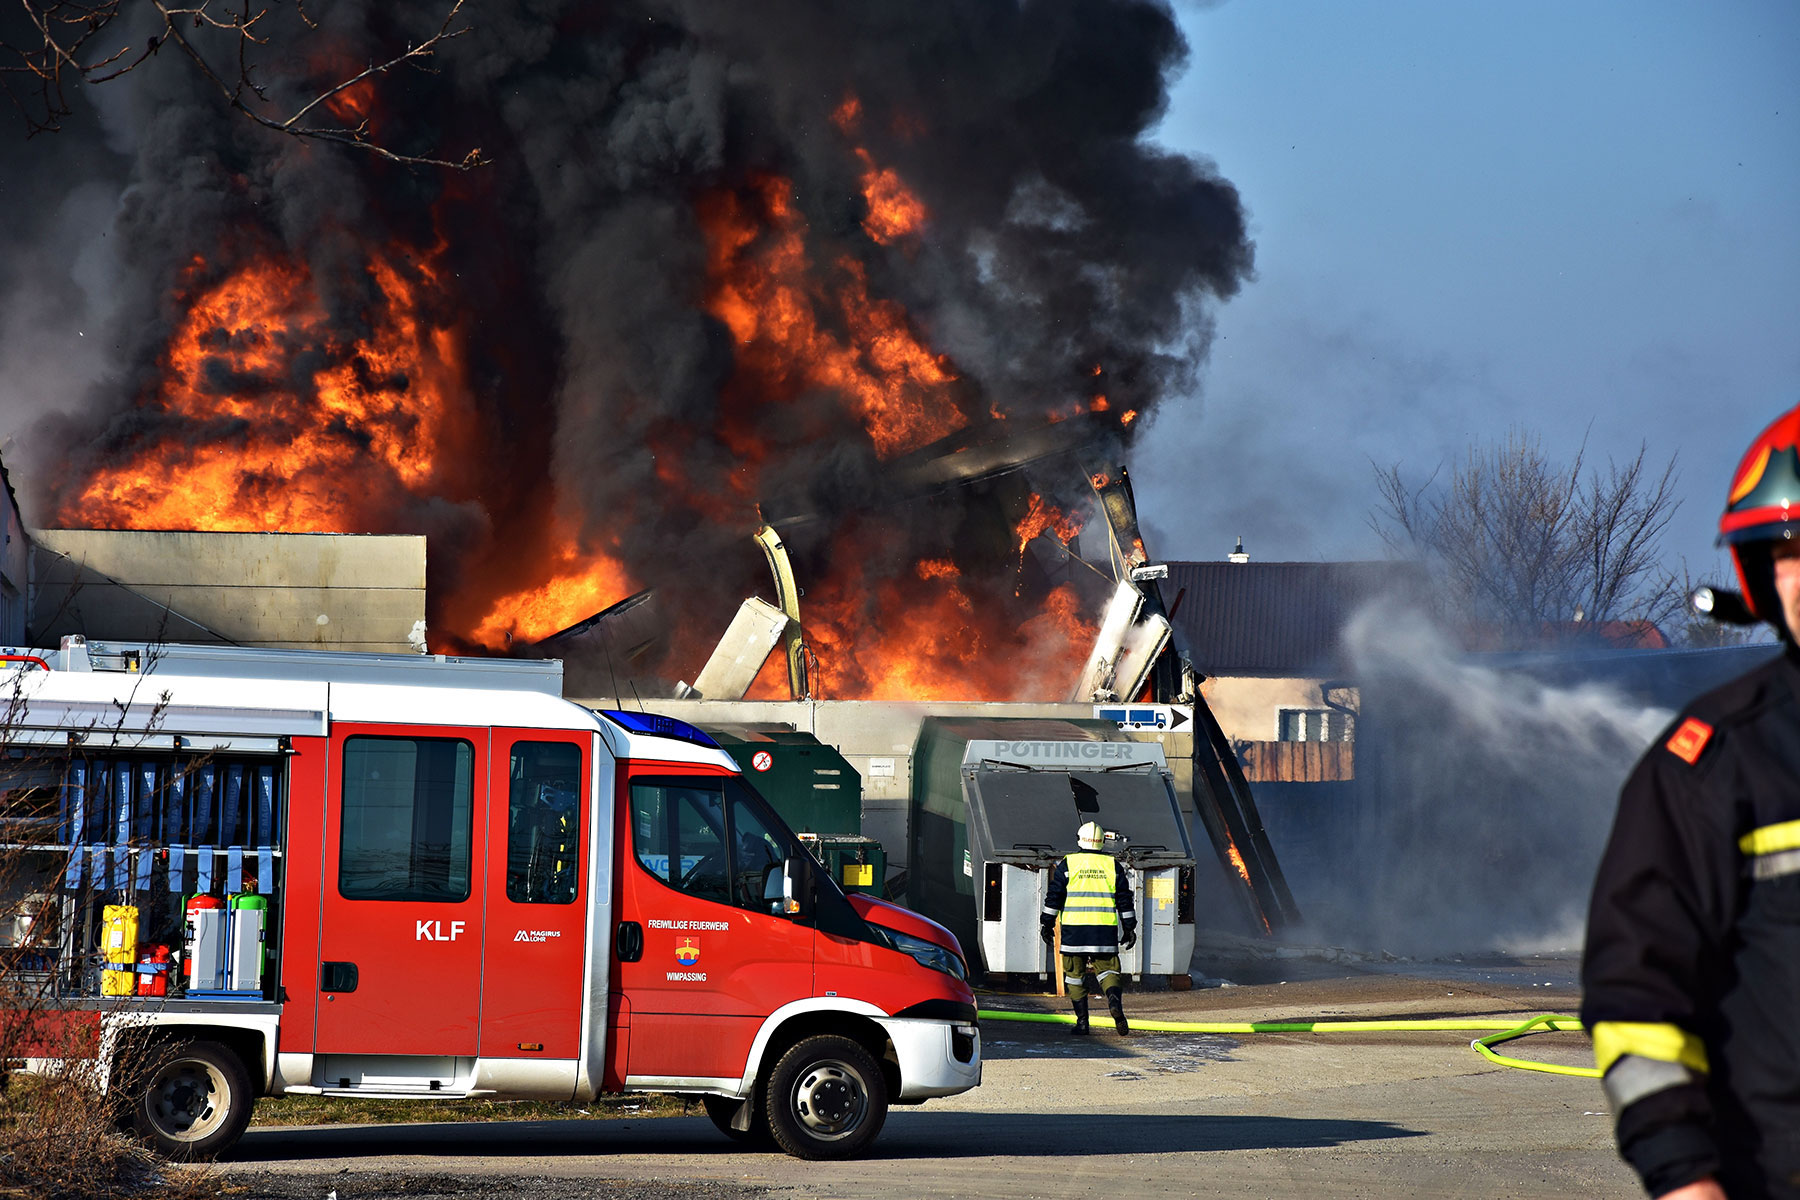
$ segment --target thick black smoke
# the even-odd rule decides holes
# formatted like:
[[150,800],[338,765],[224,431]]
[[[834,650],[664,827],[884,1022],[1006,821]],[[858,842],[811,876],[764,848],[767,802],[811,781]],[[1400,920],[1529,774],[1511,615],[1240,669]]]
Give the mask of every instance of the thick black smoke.
[[[834,395],[801,393],[754,415],[765,455],[749,499],[729,486],[743,465],[733,437],[759,399],[734,392],[735,349],[728,329],[705,309],[708,247],[698,212],[708,196],[754,196],[759,179],[787,179],[814,264],[859,263],[875,296],[897,301],[960,378],[950,397],[974,427],[1004,411],[1004,429],[1033,429],[1102,386],[1114,411],[1147,409],[1191,385],[1209,336],[1202,300],[1231,296],[1252,267],[1238,194],[1205,163],[1167,154],[1146,141],[1187,49],[1167,4],[1144,0],[922,0],[536,3],[472,7],[469,33],[445,45],[433,74],[403,69],[379,81],[372,128],[395,150],[456,158],[477,146],[492,164],[470,174],[397,166],[370,155],[284,137],[246,122],[168,48],[131,76],[82,93],[63,134],[0,141],[0,185],[9,214],[0,316],[13,340],[53,300],[68,321],[92,320],[78,366],[36,372],[31,396],[0,380],[10,430],[46,409],[59,413],[10,464],[33,485],[37,520],[68,504],[91,469],[160,439],[228,443],[243,432],[227,422],[197,429],[144,406],[187,295],[251,255],[275,253],[306,263],[330,317],[352,336],[383,303],[363,266],[371,244],[441,250],[466,341],[482,451],[446,495],[382,497],[380,528],[432,532],[433,591],[499,583],[545,546],[518,532],[548,522],[547,477],[579,512],[592,546],[611,546],[680,618],[715,621],[761,580],[762,566],[745,538],[756,512],[829,517],[796,525],[789,542],[828,571],[830,534],[858,512],[883,518],[909,489]],[[271,11],[262,81],[277,100],[298,95],[435,28],[441,5],[385,1],[307,5],[313,30],[288,6]],[[869,162],[895,170],[930,215],[919,234],[882,245],[865,233],[861,178]],[[971,535],[970,504],[937,499],[901,519],[917,533],[878,570],[894,571]],[[849,96],[861,103],[853,138],[832,119]],[[708,504],[668,487],[669,458]],[[103,242],[108,252],[78,288],[76,264]],[[740,504],[744,521],[721,522],[719,499]],[[71,228],[66,208],[85,195],[88,218]]]

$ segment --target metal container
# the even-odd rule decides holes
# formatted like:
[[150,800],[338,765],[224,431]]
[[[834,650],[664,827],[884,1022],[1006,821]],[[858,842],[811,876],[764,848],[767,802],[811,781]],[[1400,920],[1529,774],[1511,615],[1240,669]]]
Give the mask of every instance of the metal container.
[[267,900],[259,895],[238,895],[231,898],[228,912],[225,990],[260,994],[263,986],[267,908]]
[[800,834],[800,839],[847,893],[862,892],[880,896],[884,894],[887,861],[884,848],[876,840],[858,835]]
[[[982,738],[1097,739],[1119,736],[1115,726],[1080,719],[927,716],[921,724],[913,751],[906,901],[908,906],[946,926],[955,934],[975,969],[999,972],[1008,968],[986,965],[981,954],[977,912],[977,879],[985,879],[985,868],[978,868],[970,850],[968,835],[968,804],[963,791],[962,764],[969,741]],[[1053,831],[1049,824],[1037,839],[1051,845],[1059,835],[1073,849],[1073,825],[1064,831],[1063,806]],[[1026,903],[1022,882],[1007,890],[1017,904]],[[1030,968],[1030,973],[1044,973],[1047,968],[1041,964]],[[1041,908],[1041,890],[1033,911]]]
[[1188,831],[1160,744],[1125,739],[1116,725],[1083,721],[926,719],[915,755],[912,871],[908,898],[913,907],[955,931],[975,967],[993,975],[1047,976],[1054,969],[1038,931],[1049,876],[1063,856],[1076,850],[1075,831],[1084,821],[1097,821],[1111,834],[1106,849],[1125,864],[1139,918],[1139,945],[1120,955],[1127,974],[1186,977],[1194,943],[1192,894],[1194,862]]
[[862,778],[841,753],[812,734],[798,732],[786,725],[702,725],[739,765],[748,780],[795,832],[825,835],[861,835]]
[[226,988],[226,962],[227,934],[226,911],[219,897],[202,895],[190,898],[186,906],[183,971],[188,991],[216,991]]

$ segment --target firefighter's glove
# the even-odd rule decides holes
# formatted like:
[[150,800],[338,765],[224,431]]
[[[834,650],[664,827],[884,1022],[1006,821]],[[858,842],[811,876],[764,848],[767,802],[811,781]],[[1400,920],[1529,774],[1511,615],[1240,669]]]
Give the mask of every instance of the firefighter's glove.
[[1040,925],[1040,935],[1042,939],[1047,945],[1053,943],[1054,939],[1054,922],[1042,922]]
[[1125,925],[1121,945],[1123,949],[1129,950],[1136,945],[1137,940],[1136,925]]

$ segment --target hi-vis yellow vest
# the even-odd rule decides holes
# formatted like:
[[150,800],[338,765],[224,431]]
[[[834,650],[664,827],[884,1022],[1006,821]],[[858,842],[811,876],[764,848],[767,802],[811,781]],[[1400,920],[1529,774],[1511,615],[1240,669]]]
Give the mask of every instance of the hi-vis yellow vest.
[[1120,923],[1115,901],[1116,866],[1114,858],[1102,853],[1078,852],[1065,857],[1068,870],[1068,886],[1062,913],[1062,925],[1067,926],[1116,926]]

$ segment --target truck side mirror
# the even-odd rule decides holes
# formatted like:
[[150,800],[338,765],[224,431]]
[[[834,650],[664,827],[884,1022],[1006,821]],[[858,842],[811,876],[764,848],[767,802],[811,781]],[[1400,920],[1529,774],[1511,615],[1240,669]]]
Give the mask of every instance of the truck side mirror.
[[811,864],[804,856],[787,858],[781,865],[780,881],[780,892],[771,910],[780,915],[805,918],[811,915],[813,907]]
[[762,898],[771,913],[779,914],[784,912],[783,902],[785,897],[785,869],[783,864],[772,864],[764,870]]

